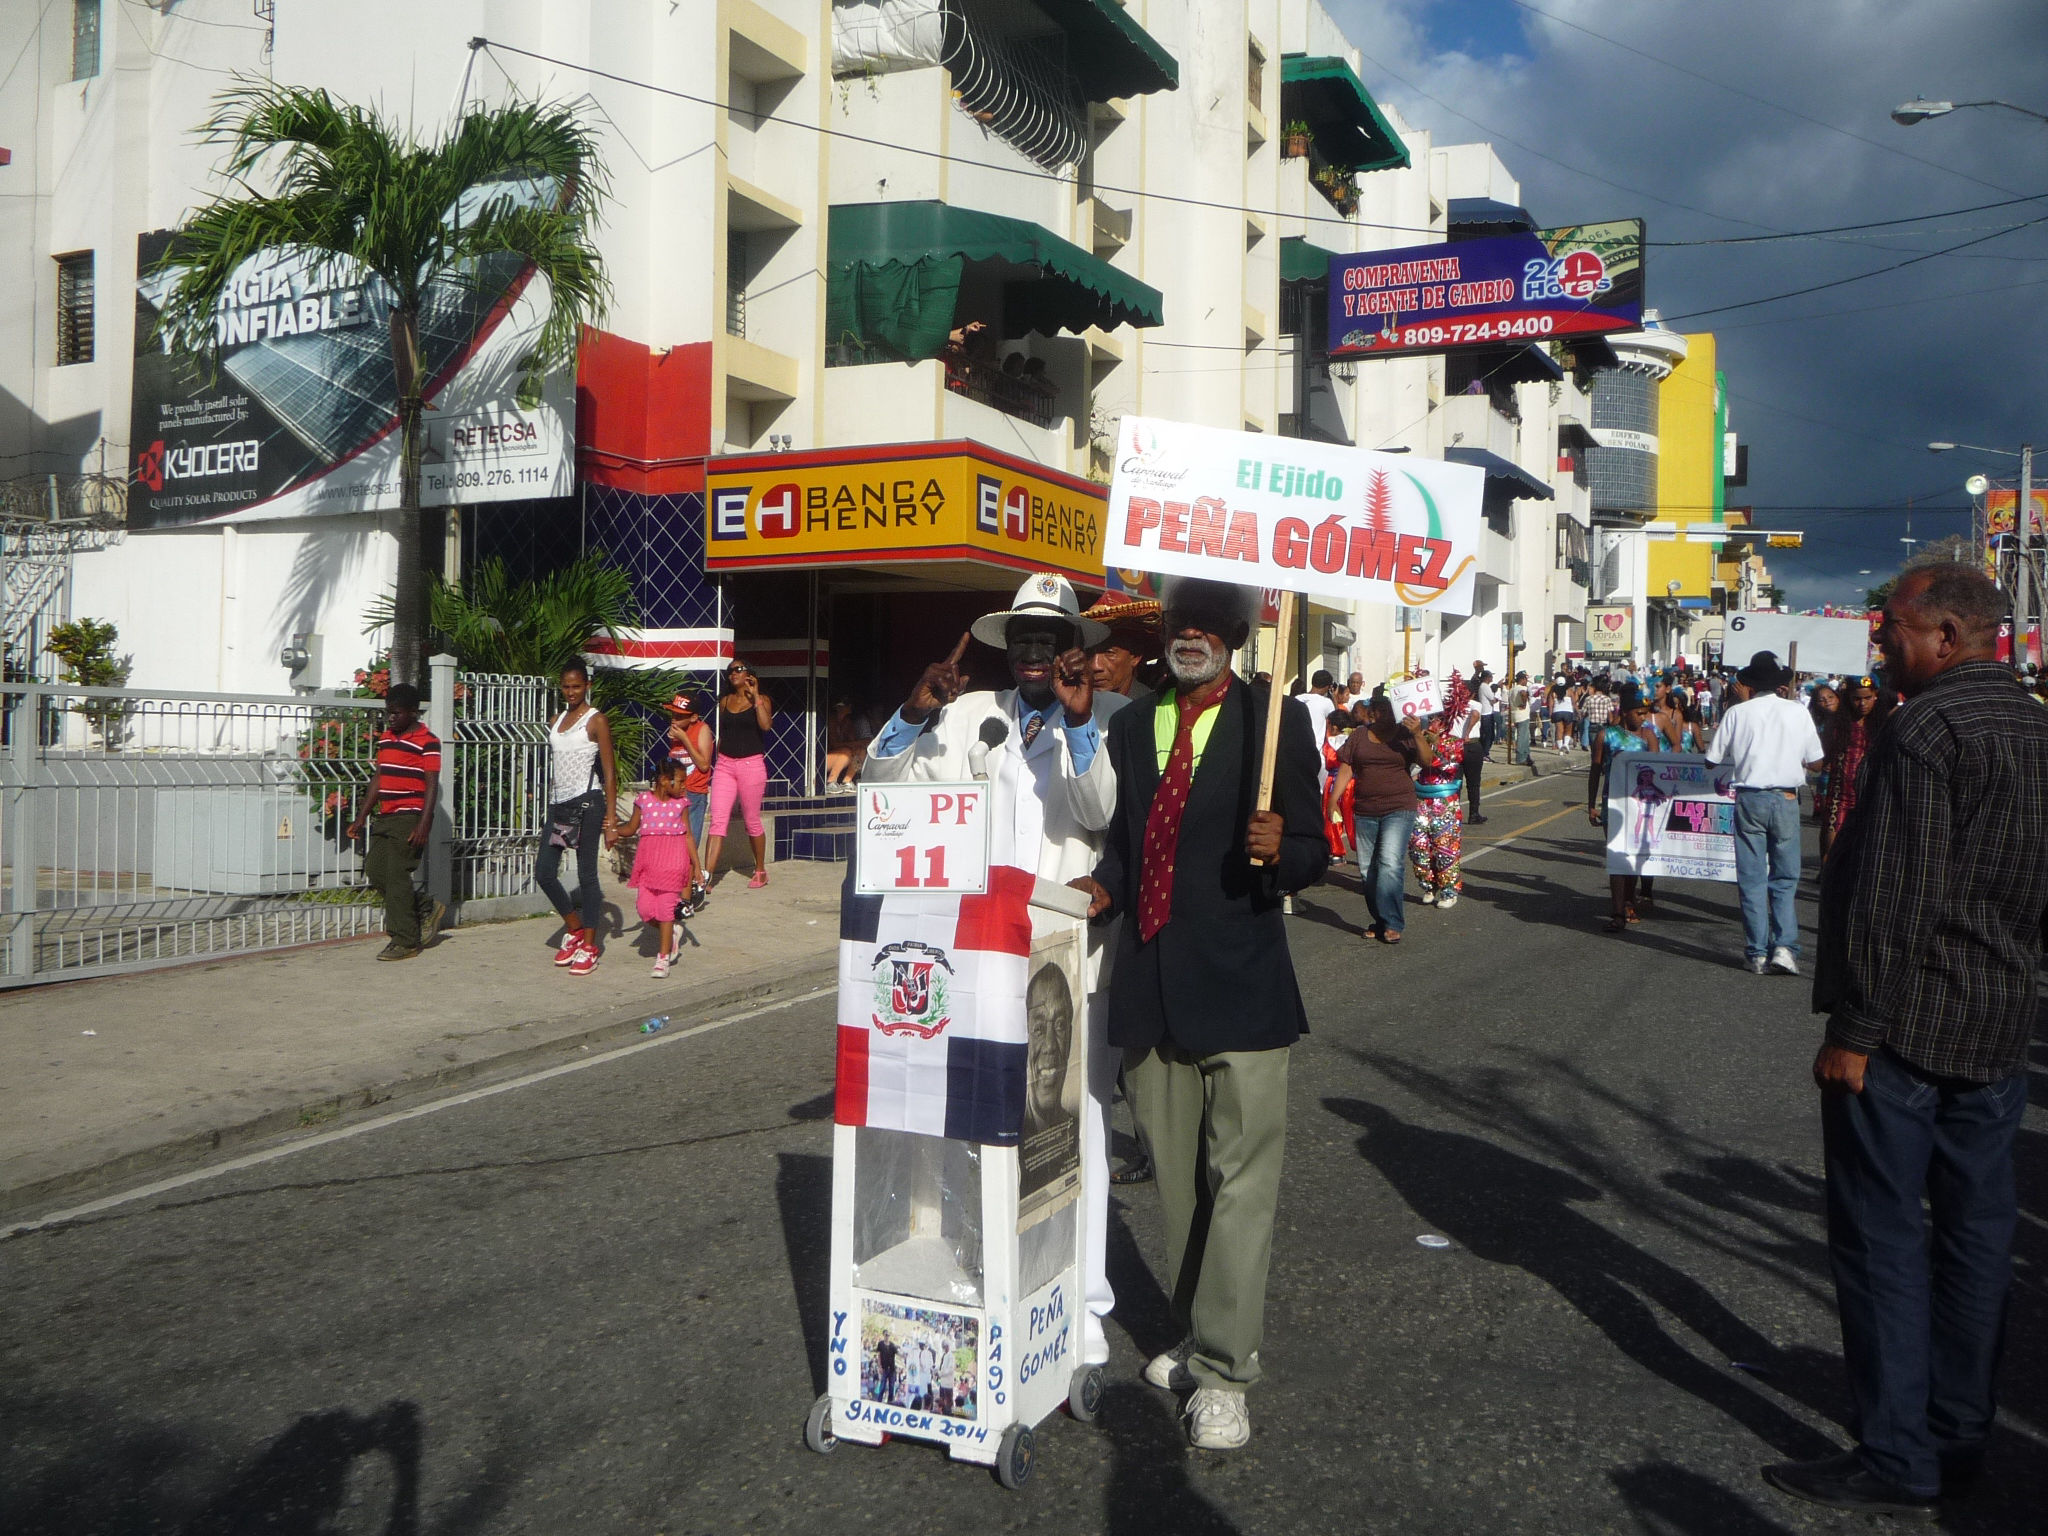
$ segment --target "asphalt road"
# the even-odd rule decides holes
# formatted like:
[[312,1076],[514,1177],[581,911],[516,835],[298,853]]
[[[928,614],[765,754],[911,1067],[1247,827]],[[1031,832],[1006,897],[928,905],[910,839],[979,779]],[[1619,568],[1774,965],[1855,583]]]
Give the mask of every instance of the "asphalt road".
[[[1841,1444],[1842,1378],[1821,1230],[1817,1114],[1807,1069],[1817,1034],[1804,983],[1742,974],[1732,891],[1672,883],[1661,916],[1621,939],[1599,932],[1605,884],[1572,778],[1495,793],[1481,838],[1517,840],[1471,862],[1468,899],[1450,914],[1412,907],[1408,942],[1394,950],[1360,940],[1363,905],[1349,874],[1302,898],[1289,932],[1315,1027],[1293,1060],[1290,1140],[1253,1445],[1232,1456],[1189,1452],[1166,1399],[1137,1380],[1144,1355],[1170,1342],[1151,1189],[1120,1191],[1111,1259],[1120,1299],[1111,1388],[1096,1426],[1056,1418],[1040,1428],[1037,1478],[1019,1493],[913,1442],[810,1455],[798,1428],[821,1382],[832,1060],[829,1000],[807,1002],[0,1242],[0,1528],[13,1536],[368,1532],[1093,1531],[1186,1533],[1355,1531],[1765,1533],[1847,1529],[1850,1521],[1796,1506],[1759,1482],[1759,1463]],[[2023,1137],[2021,1264],[1992,1479],[1945,1523],[1965,1533],[2034,1531],[2048,1502],[2048,1053],[2037,1052],[2036,1104]]]

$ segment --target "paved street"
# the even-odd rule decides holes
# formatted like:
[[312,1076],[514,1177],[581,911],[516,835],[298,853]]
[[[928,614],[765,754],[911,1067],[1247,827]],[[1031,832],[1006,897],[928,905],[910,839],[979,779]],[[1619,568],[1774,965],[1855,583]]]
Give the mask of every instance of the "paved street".
[[[1144,1354],[1170,1343],[1153,1191],[1123,1190],[1110,1259],[1120,1298],[1111,1386],[1099,1424],[1044,1424],[1036,1479],[1020,1494],[917,1443],[808,1454],[798,1427],[821,1381],[832,1050],[830,999],[789,1005],[0,1243],[0,1531],[56,1533],[952,1531],[1243,1533],[1349,1531],[1764,1533],[1849,1529],[1767,1490],[1757,1465],[1841,1444],[1842,1379],[1820,1220],[1820,1164],[1806,983],[1742,974],[1732,890],[1672,884],[1658,917],[1622,939],[1600,933],[1605,883],[1575,774],[1498,791],[1468,872],[1468,899],[1450,914],[1411,906],[1409,941],[1396,950],[1360,941],[1364,909],[1349,871],[1304,897],[1289,930],[1316,1032],[1295,1051],[1290,1142],[1253,1446],[1231,1457],[1188,1452],[1164,1396],[1137,1382]],[[2048,1057],[2036,1050],[2035,1108],[2020,1143],[2023,1221],[2001,1433],[1989,1486],[1944,1520],[1954,1532],[2019,1533],[2048,1502]]]

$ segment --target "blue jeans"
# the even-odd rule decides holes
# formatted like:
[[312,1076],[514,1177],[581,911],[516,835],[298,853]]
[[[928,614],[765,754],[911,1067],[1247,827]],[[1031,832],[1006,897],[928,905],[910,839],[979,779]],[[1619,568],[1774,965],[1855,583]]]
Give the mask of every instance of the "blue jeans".
[[[2025,1072],[1988,1085],[1926,1077],[1882,1049],[1868,1059],[1862,1095],[1828,1094],[1823,1099],[1829,1246],[1837,1293],[1855,1433],[1863,1459],[1876,1473],[1922,1496],[1940,1491],[1942,1457],[1968,1458],[1981,1453],[1996,1409],[1993,1381],[2001,1350],[2017,1213],[2013,1149],[2028,1097]],[[1924,1192],[1933,1216],[1931,1250],[1921,1202]]]
[[1361,876],[1368,908],[1376,926],[1384,931],[1399,934],[1404,929],[1406,861],[1409,839],[1416,820],[1416,812],[1412,809],[1376,816],[1354,815],[1353,834],[1360,858]]
[[1763,956],[1781,946],[1800,953],[1795,897],[1801,870],[1801,837],[1798,799],[1773,791],[1741,789],[1736,792],[1735,817],[1736,881],[1745,934],[1745,953],[1751,957]]

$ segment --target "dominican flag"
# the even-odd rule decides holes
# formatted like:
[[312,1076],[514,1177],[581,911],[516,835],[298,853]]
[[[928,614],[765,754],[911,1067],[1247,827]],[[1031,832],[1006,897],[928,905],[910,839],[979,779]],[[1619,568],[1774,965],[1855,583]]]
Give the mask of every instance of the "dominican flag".
[[1025,1094],[1027,1027],[1024,1001],[1032,939],[1030,899],[1035,877],[1019,867],[994,866],[987,895],[855,895],[849,878],[842,895],[839,959],[836,1120],[841,1124],[900,1130],[992,1145],[1015,1146],[1019,1141]]

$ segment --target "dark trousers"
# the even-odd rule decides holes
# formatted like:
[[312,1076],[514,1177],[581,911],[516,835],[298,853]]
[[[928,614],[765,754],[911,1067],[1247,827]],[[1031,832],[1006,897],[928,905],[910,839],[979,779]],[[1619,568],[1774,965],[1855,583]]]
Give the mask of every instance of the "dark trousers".
[[1480,813],[1483,770],[1486,748],[1483,734],[1463,743],[1461,760],[1463,783],[1469,806],[1468,820]]
[[573,894],[562,887],[558,874],[564,850],[554,842],[551,832],[543,834],[542,846],[535,867],[535,884],[564,919],[577,912],[582,928],[596,933],[603,896],[599,880],[604,798],[601,792],[593,792],[576,800],[550,806],[548,816],[551,829],[556,822],[572,822],[577,830],[576,863],[578,884]]
[[413,878],[423,852],[411,846],[410,839],[419,821],[418,812],[371,816],[364,871],[369,884],[383,895],[387,932],[391,939],[407,948],[419,948],[422,943],[422,926],[431,908],[431,898],[415,886]]
[[[1863,1094],[1823,1096],[1823,1117],[1830,1253],[1837,1291],[1855,1435],[1870,1469],[1919,1495],[1939,1492],[1941,1458],[1979,1454],[1990,1432],[2017,1216],[2013,1148],[2028,1096],[2025,1072],[1986,1086],[1926,1077],[1884,1050],[1869,1057]],[[1932,1241],[1922,1209],[1923,1194],[1932,1212]]]

